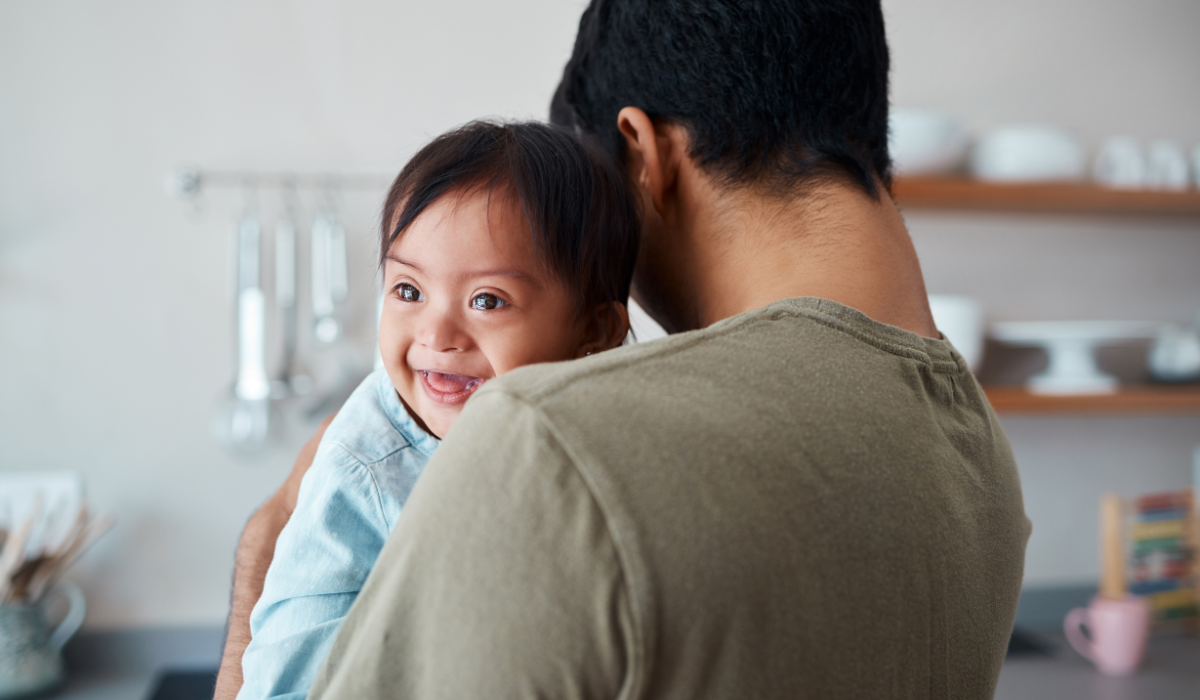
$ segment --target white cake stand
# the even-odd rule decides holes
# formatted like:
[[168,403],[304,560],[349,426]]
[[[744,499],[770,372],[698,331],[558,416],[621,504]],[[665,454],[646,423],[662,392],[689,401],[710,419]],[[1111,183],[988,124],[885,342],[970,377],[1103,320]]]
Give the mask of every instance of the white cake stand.
[[1116,392],[1119,382],[1116,378],[1101,371],[1096,363],[1094,352],[1097,347],[1154,337],[1161,324],[1150,322],[1126,321],[1064,321],[1060,322],[1005,322],[993,324],[991,336],[996,340],[1010,345],[1041,347],[1047,352],[1050,361],[1047,370],[1029,379],[1028,386],[1031,393],[1049,395],[1110,394]]

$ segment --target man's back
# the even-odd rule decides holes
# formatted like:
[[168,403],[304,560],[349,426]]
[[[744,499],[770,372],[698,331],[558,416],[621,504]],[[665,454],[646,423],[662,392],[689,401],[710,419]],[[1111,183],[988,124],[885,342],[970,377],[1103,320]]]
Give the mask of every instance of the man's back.
[[680,698],[815,697],[991,697],[1015,611],[1029,527],[1009,446],[974,379],[948,344],[874,322],[848,307],[816,299],[791,299],[694,332],[576,362],[520,370],[480,391],[429,465],[317,682],[313,697],[567,697]]

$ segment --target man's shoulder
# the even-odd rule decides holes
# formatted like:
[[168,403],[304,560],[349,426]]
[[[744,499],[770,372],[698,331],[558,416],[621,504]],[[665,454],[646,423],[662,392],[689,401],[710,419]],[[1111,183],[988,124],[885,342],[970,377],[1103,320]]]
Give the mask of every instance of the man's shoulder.
[[856,310],[823,299],[790,299],[732,318],[699,331],[683,333],[573,361],[522,368],[489,383],[479,393],[504,396],[538,415],[541,427],[565,445],[573,460],[589,454],[594,465],[632,463],[627,456],[687,455],[696,459],[799,458],[835,461],[862,442],[862,426],[874,426],[888,435],[916,433],[937,440],[937,415],[957,414],[987,430],[989,410],[960,357],[948,343],[873,321]]
[[714,361],[727,347],[723,343],[778,330],[763,326],[758,322],[774,320],[774,315],[764,309],[727,320],[705,329],[674,334],[648,342],[626,345],[592,356],[575,360],[522,367],[488,383],[481,391],[502,391],[516,398],[534,404],[556,401],[581,389],[619,393],[642,389],[649,377],[661,378],[674,373],[691,373],[700,365]]
[[367,465],[394,460],[410,452],[425,462],[439,443],[437,439],[427,433],[415,423],[401,404],[389,379],[383,370],[377,370],[365,378],[346,401],[322,438],[320,452],[339,453]]
[[914,361],[956,372],[960,367],[946,342],[921,338],[912,333],[874,322],[859,312],[828,300],[806,298],[786,300],[725,320],[704,329],[672,335],[655,341],[625,346],[584,359],[523,367],[487,384],[480,392],[499,391],[557,414],[574,407],[586,413],[611,409],[613,401],[671,402],[685,395],[701,397],[738,392],[750,378],[770,384],[777,378],[797,383],[801,395],[825,394],[841,381],[860,382],[865,376],[885,381],[896,362]]
[[685,333],[645,343],[627,345],[593,356],[568,361],[526,366],[517,369],[489,382],[481,389],[480,393],[501,392],[523,402],[536,405],[557,400],[579,388],[602,389],[614,392],[624,391],[627,387],[637,385],[639,375],[648,370],[650,365],[662,363],[670,358],[677,358],[680,352],[681,339]]

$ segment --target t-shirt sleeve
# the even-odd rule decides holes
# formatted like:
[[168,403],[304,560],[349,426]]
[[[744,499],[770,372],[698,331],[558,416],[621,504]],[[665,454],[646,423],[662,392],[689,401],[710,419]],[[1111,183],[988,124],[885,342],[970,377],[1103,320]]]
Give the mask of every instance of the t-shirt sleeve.
[[405,698],[413,700],[484,698],[615,698],[625,683],[634,646],[634,624],[619,557],[602,512],[575,463],[536,409],[500,391],[474,396],[427,467],[313,686],[311,698]]
[[362,587],[388,533],[377,487],[369,470],[337,445],[323,445],[302,483],[295,510],[278,539],[262,595],[251,615],[252,640],[242,658],[244,682],[237,700],[257,700],[263,698],[304,698],[321,663],[332,645],[336,632]]

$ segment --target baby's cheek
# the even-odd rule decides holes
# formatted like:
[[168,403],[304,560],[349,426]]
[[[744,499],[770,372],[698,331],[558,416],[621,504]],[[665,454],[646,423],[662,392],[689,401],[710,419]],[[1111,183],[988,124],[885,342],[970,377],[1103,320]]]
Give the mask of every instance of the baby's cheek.
[[[412,344],[411,338],[404,328],[404,324],[394,320],[389,323],[385,321],[380,324],[378,347],[383,364],[393,379],[403,381],[409,384],[415,381],[412,368],[408,362],[408,357]],[[408,375],[403,377],[399,375]]]
[[411,392],[413,379],[411,369],[404,360],[406,351],[406,347],[400,342],[400,338],[384,323],[380,324],[378,348],[384,368],[396,389],[404,400],[411,405],[413,398]]
[[381,322],[379,328],[379,351],[386,364],[390,360],[396,361],[402,358],[406,348],[403,336],[398,323],[385,317]]
[[490,352],[485,351],[490,365],[498,376],[527,365],[559,361],[573,359],[573,346],[562,337],[561,329],[554,329],[554,332],[535,331],[510,338],[503,346],[490,348]]

